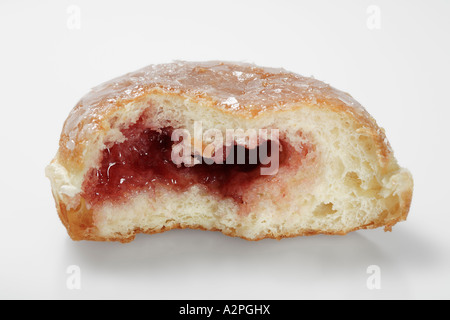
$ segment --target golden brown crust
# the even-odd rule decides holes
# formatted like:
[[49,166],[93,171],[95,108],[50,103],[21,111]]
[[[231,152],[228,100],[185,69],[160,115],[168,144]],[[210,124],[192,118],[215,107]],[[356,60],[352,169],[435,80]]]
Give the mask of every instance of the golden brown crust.
[[125,236],[123,235],[118,235],[115,237],[106,238],[98,236],[96,232],[92,232],[93,224],[86,224],[81,227],[76,221],[68,225],[65,224],[61,214],[63,211],[65,217],[69,216],[73,217],[80,213],[84,216],[89,216],[88,210],[86,209],[76,212],[75,211],[67,212],[63,206],[60,212],[60,217],[65,225],[72,240],[76,241],[89,240],[93,241],[114,242],[128,243],[133,241],[137,234],[156,234],[178,229],[188,229],[208,231],[220,232],[229,237],[237,237],[249,241],[259,241],[265,239],[273,239],[278,240],[302,236],[310,236],[322,234],[325,235],[340,235],[342,236],[354,231],[366,229],[373,229],[385,226],[385,231],[392,231],[392,227],[399,222],[406,220],[409,210],[409,201],[407,206],[401,208],[400,211],[391,213],[395,216],[399,216],[395,219],[391,220],[387,223],[383,220],[365,225],[343,232],[334,232],[316,231],[312,230],[289,234],[284,234],[281,236],[276,236],[271,233],[255,238],[248,238],[237,233],[231,230],[227,231],[214,228],[209,229],[198,225],[186,225],[176,224],[169,228],[165,227],[164,226],[158,229],[147,230],[137,229]]
[[152,65],[109,81],[95,88],[80,100],[66,121],[61,137],[58,158],[59,162],[72,170],[83,167],[83,155],[88,141],[97,133],[108,129],[107,121],[110,115],[124,107],[127,103],[136,102],[151,94],[158,94],[172,95],[185,98],[225,113],[230,113],[237,117],[254,118],[266,112],[275,111],[291,110],[302,105],[313,105],[319,108],[322,107],[349,114],[361,123],[362,129],[376,141],[381,160],[389,158],[390,148],[383,131],[377,125],[375,121],[358,102],[349,95],[313,78],[306,77],[281,69],[267,68],[245,63],[235,63],[216,61],[208,62],[179,62],[157,65]]
[[[68,233],[72,240],[78,241],[83,240],[87,240],[100,241],[96,235],[96,227],[94,226],[92,210],[89,210],[86,206],[84,200],[81,200],[79,207],[75,209],[69,209],[65,203],[61,199],[54,195],[54,197],[58,214],[61,221],[66,228]],[[117,239],[116,241],[121,241]]]

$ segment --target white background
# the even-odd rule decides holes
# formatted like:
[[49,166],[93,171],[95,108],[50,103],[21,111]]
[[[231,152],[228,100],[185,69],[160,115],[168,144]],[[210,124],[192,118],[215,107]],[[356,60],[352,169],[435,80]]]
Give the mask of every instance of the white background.
[[[1,1],[0,8],[1,171],[0,258],[0,298],[76,299],[81,298],[218,299],[317,299],[326,298],[387,299],[450,298],[450,270],[449,147],[450,1],[331,1],[191,1]],[[313,76],[351,94],[364,105],[386,131],[400,164],[410,169],[415,179],[413,202],[408,221],[397,225],[390,234],[379,230],[358,231],[346,236],[320,236],[252,242],[226,237],[219,233],[187,230],[155,235],[140,235],[132,244],[72,242],[58,219],[44,169],[56,152],[63,122],[74,105],[90,88],[111,78],[153,63],[169,62],[175,60],[238,60],[287,69],[308,76]],[[72,265],[80,266],[81,274],[81,290],[69,290],[66,285],[67,268]],[[369,290],[366,284],[370,264],[381,267],[381,290]],[[380,9],[380,29],[371,30],[367,25],[371,18],[370,4]],[[80,9],[80,29],[74,28],[72,8]]]

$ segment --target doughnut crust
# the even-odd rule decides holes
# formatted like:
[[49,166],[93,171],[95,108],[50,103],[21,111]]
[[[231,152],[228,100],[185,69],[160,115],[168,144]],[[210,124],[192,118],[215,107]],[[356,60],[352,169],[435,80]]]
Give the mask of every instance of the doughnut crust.
[[[388,230],[399,221],[406,220],[412,197],[413,181],[410,173],[398,165],[384,132],[362,106],[349,95],[315,79],[301,76],[283,69],[265,68],[251,64],[216,61],[200,62],[178,62],[149,66],[99,85],[81,99],[70,114],[64,125],[57,154],[45,171],[51,182],[58,213],[72,240],[118,241],[125,242],[132,241],[137,233],[157,233],[176,228],[187,228],[220,231],[227,235],[253,240],[320,234],[345,234],[353,230],[382,227]],[[120,196],[104,196],[95,179],[113,149],[128,144],[128,151],[133,137],[149,129],[160,137],[163,128],[183,129],[195,135],[195,124],[200,120],[204,130],[213,129],[224,132],[228,129],[279,129],[285,159],[276,175],[263,177],[256,177],[250,182],[244,177],[241,184],[228,180],[239,188],[239,198],[220,193],[227,187],[224,183],[212,189],[197,181],[186,183],[187,187],[181,188],[161,178],[147,189],[135,187],[136,183],[130,181],[127,192],[120,189]],[[186,177],[194,177],[196,171],[191,169]],[[200,150],[208,143],[203,136]],[[145,173],[151,182],[152,169]],[[144,175],[136,173],[127,177]]]

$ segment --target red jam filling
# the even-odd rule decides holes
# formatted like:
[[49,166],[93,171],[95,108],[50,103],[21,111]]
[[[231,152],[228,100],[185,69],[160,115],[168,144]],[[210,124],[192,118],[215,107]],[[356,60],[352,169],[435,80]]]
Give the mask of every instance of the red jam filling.
[[[178,167],[171,161],[172,146],[175,142],[171,141],[171,136],[173,129],[169,127],[158,130],[152,130],[145,127],[141,121],[122,132],[126,138],[125,142],[115,144],[104,150],[99,169],[90,169],[83,185],[84,197],[88,203],[94,206],[106,202],[124,200],[129,195],[135,192],[154,189],[157,185],[164,185],[179,191],[183,191],[194,185],[203,185],[210,191],[224,198],[233,198],[237,203],[242,204],[244,194],[251,191],[253,184],[261,179],[269,179],[272,177],[261,175],[260,168],[264,166],[258,159],[258,164],[249,164],[249,152],[246,152],[245,164],[227,164],[207,164],[203,162],[192,167],[183,166]],[[299,153],[291,146],[280,139],[279,169],[292,161],[292,156]],[[269,156],[271,155],[270,141],[257,147],[267,147]],[[241,146],[235,146],[229,156],[235,156]],[[304,158],[309,151],[305,147],[302,153],[299,158]]]

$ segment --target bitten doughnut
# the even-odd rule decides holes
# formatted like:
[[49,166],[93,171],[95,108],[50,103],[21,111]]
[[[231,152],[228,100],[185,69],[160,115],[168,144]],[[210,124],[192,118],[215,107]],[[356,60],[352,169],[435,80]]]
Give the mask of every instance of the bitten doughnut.
[[157,233],[179,228],[210,230],[250,240],[320,234],[343,234],[360,229],[383,227],[387,230],[407,217],[412,197],[413,181],[410,172],[398,165],[384,132],[362,106],[349,95],[320,81],[280,69],[260,67],[252,64],[215,61],[201,62],[179,62],[151,65],[95,87],[79,101],[65,122],[56,156],[46,170],[52,189],[59,217],[73,240],[85,240],[130,242],[139,233]]

